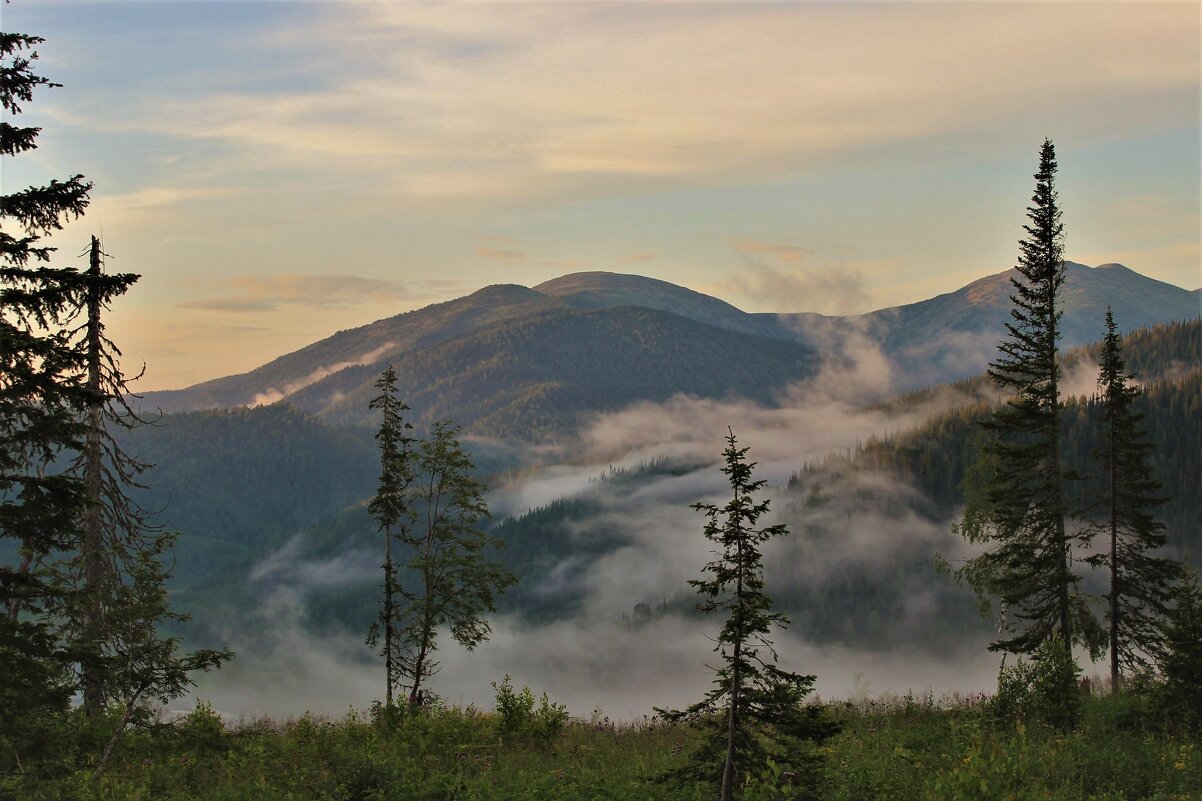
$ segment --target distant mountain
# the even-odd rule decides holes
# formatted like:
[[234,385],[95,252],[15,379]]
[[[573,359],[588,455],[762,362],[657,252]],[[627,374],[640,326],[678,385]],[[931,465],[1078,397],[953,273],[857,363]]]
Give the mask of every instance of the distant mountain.
[[[732,331],[654,309],[621,306],[601,309],[544,311],[478,329],[433,346],[394,355],[401,393],[421,422],[450,417],[471,432],[501,437],[529,437],[563,431],[574,426],[582,415],[620,408],[639,401],[663,401],[678,393],[710,398],[744,397],[768,405],[790,384],[810,375],[818,364],[814,353],[804,344]],[[367,408],[378,370],[373,365],[346,369],[289,396],[289,402],[339,423],[368,422]]]
[[[996,353],[996,344],[1004,334],[1004,324],[1010,320],[1012,279],[1017,273],[1013,269],[972,282],[959,290],[924,301],[869,313],[858,321],[880,341],[911,387],[944,382],[978,373]],[[1195,319],[1200,315],[1200,295],[1142,275],[1120,264],[1105,264],[1094,268],[1068,261],[1062,295],[1061,346],[1066,349],[1098,340],[1104,332],[1105,309],[1110,305],[1120,329],[1125,332],[1167,321]]]
[[265,404],[286,397],[328,376],[354,365],[372,365],[393,360],[398,354],[435,345],[470,331],[513,318],[555,309],[568,310],[568,304],[517,285],[494,285],[482,289],[468,296],[377,321],[358,328],[342,331],[246,373],[207,381],[184,389],[146,393],[146,403],[168,412]]
[[[876,342],[895,364],[898,389],[935,384],[980,372],[994,354],[1009,314],[1010,270],[929,300],[854,316],[836,317],[813,314],[750,314],[712,296],[648,277],[600,272],[573,273],[530,288],[513,285],[492,285],[470,295],[338,333],[244,374],[213,380],[181,390],[147,393],[146,404],[170,411],[261,405],[284,399],[302,409],[339,422],[367,423],[366,402],[376,376],[386,363],[397,365],[403,394],[421,421],[451,416],[472,432],[503,436],[524,436],[572,427],[584,416],[641,400],[662,400],[677,392],[715,398],[739,395],[770,404],[787,384],[812,374],[822,359],[839,355],[848,342]],[[1067,263],[1062,344],[1066,349],[1098,338],[1108,302],[1122,330],[1199,316],[1199,294],[1148,278],[1116,263],[1093,268]]]
[[599,272],[584,272],[567,275],[535,286],[534,291],[563,300],[575,308],[592,309],[632,306],[656,309],[721,328],[774,338],[793,340],[801,339],[796,331],[782,324],[777,314],[749,314],[722,300],[664,281],[641,276]]

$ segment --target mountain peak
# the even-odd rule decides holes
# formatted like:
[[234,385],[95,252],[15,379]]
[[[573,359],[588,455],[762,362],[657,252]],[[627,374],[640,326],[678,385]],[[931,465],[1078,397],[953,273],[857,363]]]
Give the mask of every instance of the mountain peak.
[[502,302],[525,301],[540,293],[521,285],[509,283],[488,285],[474,292],[466,297],[481,301]]
[[578,309],[600,309],[621,306],[638,306],[667,312],[726,329],[776,338],[795,339],[792,335],[782,331],[776,322],[759,315],[751,315],[718,298],[662,280],[639,275],[596,271],[569,274],[537,285],[532,290],[556,298]]
[[701,294],[669,282],[641,275],[603,271],[583,271],[568,274],[544,282],[533,287],[533,291],[552,296],[564,296],[582,292],[597,292],[648,291]]

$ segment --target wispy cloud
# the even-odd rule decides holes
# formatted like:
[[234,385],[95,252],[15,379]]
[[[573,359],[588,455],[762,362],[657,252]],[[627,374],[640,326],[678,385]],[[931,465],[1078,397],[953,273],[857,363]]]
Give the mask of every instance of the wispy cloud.
[[814,255],[816,251],[810,248],[784,244],[772,244],[751,240],[742,240],[735,243],[736,250],[744,254],[766,255],[782,261],[793,263],[799,263],[806,257]]
[[657,259],[659,254],[652,252],[641,251],[629,254],[620,259],[617,263],[618,266],[640,263]]
[[476,250],[476,255],[481,257],[493,259],[513,261],[525,259],[527,254],[516,250],[483,246],[479,246]]
[[264,392],[256,394],[246,405],[252,407],[274,403],[312,384],[349,367],[372,364],[396,347],[395,342],[388,342],[355,358],[331,364],[320,366],[301,378],[277,387],[269,387]]
[[228,294],[186,301],[176,304],[180,308],[213,311],[239,312],[272,311],[287,306],[331,307],[371,303],[402,302],[413,298],[399,282],[349,275],[314,275],[280,274],[273,276],[239,276],[221,283],[219,287],[234,290]]

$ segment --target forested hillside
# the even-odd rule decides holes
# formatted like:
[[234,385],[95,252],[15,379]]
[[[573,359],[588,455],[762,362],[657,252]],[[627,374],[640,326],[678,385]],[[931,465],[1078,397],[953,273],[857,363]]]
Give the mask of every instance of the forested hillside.
[[[738,396],[768,405],[790,384],[812,374],[818,362],[814,352],[802,344],[721,329],[662,311],[627,306],[587,311],[547,312],[491,326],[432,347],[398,355],[394,362],[399,378],[398,385],[419,424],[450,417],[471,433],[521,439],[539,438],[572,430],[589,413],[617,409],[638,401],[662,401],[677,393],[716,399]],[[335,422],[368,423],[367,406],[373,367],[349,368],[290,397],[290,401]]]
[[[1154,448],[1154,466],[1167,501],[1161,512],[1173,547],[1197,561],[1202,537],[1197,525],[1197,510],[1202,507],[1202,323],[1196,321],[1169,324],[1135,332],[1124,343],[1128,367],[1138,380],[1148,381],[1135,409],[1147,415],[1144,425]],[[961,485],[967,468],[976,457],[978,423],[985,418],[990,404],[978,400],[939,415],[913,430],[863,444],[849,461],[837,456],[825,465],[810,466],[794,477],[793,485],[807,485],[807,478],[832,469],[878,469],[916,485],[938,510],[949,511],[962,501]],[[1078,396],[1067,401],[1064,449],[1069,463],[1088,478],[1099,472],[1090,455],[1098,445],[1098,404],[1094,397]],[[1098,344],[1069,353],[1064,360],[1066,371],[1097,364]],[[955,389],[969,399],[988,393],[987,379],[980,377],[956,384]],[[935,390],[908,395],[888,405],[898,409],[929,400]],[[1073,485],[1079,506],[1090,491],[1088,479]],[[838,462],[847,462],[844,468],[834,468]]]

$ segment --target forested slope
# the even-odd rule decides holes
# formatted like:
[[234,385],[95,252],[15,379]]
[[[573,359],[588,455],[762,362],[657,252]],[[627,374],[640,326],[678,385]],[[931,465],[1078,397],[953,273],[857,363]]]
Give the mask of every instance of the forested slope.
[[[568,432],[590,413],[616,409],[640,401],[662,401],[678,393],[708,398],[744,397],[768,405],[791,383],[810,375],[818,365],[816,355],[807,345],[727,330],[658,310],[633,307],[547,312],[493,325],[431,347],[400,355],[394,360],[400,391],[420,424],[451,417],[469,433],[519,439],[537,438]],[[304,389],[290,400],[335,422],[366,423],[371,419],[366,406],[372,393],[370,368],[355,368]]]

